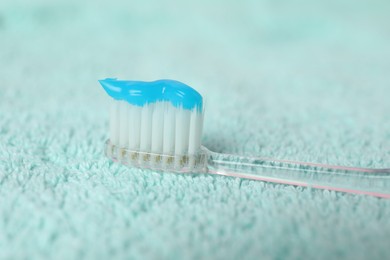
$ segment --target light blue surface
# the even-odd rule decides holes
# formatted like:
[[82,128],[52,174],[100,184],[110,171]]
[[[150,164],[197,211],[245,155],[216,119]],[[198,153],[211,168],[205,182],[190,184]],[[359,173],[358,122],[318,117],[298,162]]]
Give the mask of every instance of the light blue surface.
[[184,83],[173,80],[158,80],[150,82],[124,80],[120,80],[112,78],[102,80],[98,80],[108,95],[117,100],[124,100],[131,104],[138,106],[143,106],[146,104],[155,103],[159,101],[164,101],[169,102],[176,107],[180,107],[184,109],[191,110],[195,108],[202,111],[203,105],[202,96],[194,89]]
[[380,168],[389,168],[390,126],[390,36],[388,32],[390,1],[354,0],[231,1],[227,0],[205,1],[91,1],[1,0],[0,5],[0,259],[309,259],[390,259],[390,204],[388,200],[215,176],[166,174],[134,169],[111,163],[103,154],[104,143],[108,136],[109,100],[96,79],[111,77],[150,80],[162,78],[173,78],[195,87],[204,96],[206,109],[203,144],[212,150],[284,159]]

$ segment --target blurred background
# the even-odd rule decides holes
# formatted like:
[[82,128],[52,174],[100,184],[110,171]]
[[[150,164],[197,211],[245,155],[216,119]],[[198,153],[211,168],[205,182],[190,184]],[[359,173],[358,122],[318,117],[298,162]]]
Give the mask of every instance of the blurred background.
[[255,258],[262,256],[267,259],[299,258],[304,255],[308,258],[388,258],[389,205],[386,201],[356,196],[225,178],[161,175],[145,171],[130,175],[127,168],[108,163],[103,154],[103,144],[107,137],[108,121],[108,98],[96,80],[108,77],[149,81],[164,78],[179,80],[197,89],[207,101],[203,144],[213,151],[254,155],[275,158],[353,166],[383,168],[390,166],[390,0],[336,0],[320,1],[298,0],[267,0],[129,1],[76,0],[60,1],[38,0],[0,0],[0,216],[0,257],[57,256],[65,259],[88,256],[94,258],[114,256],[185,258]]
[[14,102],[13,108],[22,107],[60,110],[65,113],[67,104],[88,110],[87,106],[94,106],[104,112],[104,95],[95,80],[106,77],[146,80],[169,78],[180,80],[199,90],[205,97],[207,104],[205,131],[205,142],[212,150],[249,153],[263,156],[371,167],[389,167],[382,157],[389,159],[389,120],[390,102],[386,102],[389,95],[390,81],[388,74],[390,67],[390,20],[388,15],[390,8],[388,1],[328,1],[324,3],[317,1],[93,1],[36,1],[2,1],[0,5],[1,78],[2,102]]
[[390,84],[388,73],[390,66],[390,3],[385,1],[294,1],[74,1],[16,0],[0,2],[0,66],[2,110],[13,114],[18,109],[44,113],[67,112],[67,105],[78,110],[80,116],[96,111],[102,122],[107,120],[104,103],[107,99],[95,81],[100,78],[115,77],[126,79],[149,80],[168,78],[180,80],[199,90],[206,99],[207,107],[204,143],[212,149],[221,152],[237,152],[271,157],[368,167],[389,167],[390,128],[389,117],[390,106],[388,100]]

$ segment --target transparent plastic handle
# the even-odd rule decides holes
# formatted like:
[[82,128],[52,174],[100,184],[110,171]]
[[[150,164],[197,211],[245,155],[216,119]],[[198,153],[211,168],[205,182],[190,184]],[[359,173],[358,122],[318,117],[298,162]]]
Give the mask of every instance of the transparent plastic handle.
[[227,154],[222,154],[210,151],[206,148],[202,147],[197,154],[191,155],[187,154],[175,155],[159,154],[132,150],[114,145],[109,140],[106,142],[105,153],[110,159],[117,162],[134,167],[141,168],[145,168],[159,171],[183,173],[205,173],[236,177],[270,182],[338,191],[358,194],[362,194],[385,198],[390,198],[390,169],[371,169],[298,162],[255,157],[251,157]]
[[208,158],[208,163],[207,167],[209,173],[270,182],[307,187],[345,192],[357,194],[362,194],[385,198],[390,198],[390,169],[373,169],[349,167],[310,163],[297,162],[285,160],[277,160],[265,158],[250,157],[217,153],[207,150]]

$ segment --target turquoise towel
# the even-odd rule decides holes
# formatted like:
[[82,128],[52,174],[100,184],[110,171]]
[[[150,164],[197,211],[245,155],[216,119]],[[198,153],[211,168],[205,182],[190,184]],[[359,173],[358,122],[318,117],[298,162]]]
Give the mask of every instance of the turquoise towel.
[[390,1],[306,1],[302,0],[286,1],[102,1],[0,1],[0,259],[340,259],[388,259],[390,255],[390,200],[217,176],[164,174],[143,170],[131,169],[109,162],[102,153],[108,130],[108,98],[98,84],[97,79],[108,77],[142,80],[173,78],[193,86],[206,97],[206,113],[203,143],[212,150],[277,158],[366,167],[390,167],[390,104],[389,100],[390,36],[388,32]]

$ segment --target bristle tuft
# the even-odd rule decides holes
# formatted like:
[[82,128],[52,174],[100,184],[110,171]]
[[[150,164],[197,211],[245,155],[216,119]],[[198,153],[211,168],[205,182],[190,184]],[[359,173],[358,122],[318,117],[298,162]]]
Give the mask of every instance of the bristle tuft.
[[[118,101],[114,100],[111,108],[110,121],[110,140],[111,144],[123,149],[130,151],[171,156],[175,156],[174,162],[170,162],[171,157],[167,157],[166,161],[161,160],[165,165],[174,164],[175,168],[180,167],[184,164],[194,165],[193,156],[200,151],[203,120],[203,110],[196,107],[191,110],[173,106],[170,102],[159,102],[147,104],[143,106],[138,106],[130,104],[124,101]],[[146,158],[137,158],[145,162],[155,163],[161,159],[155,156]]]

